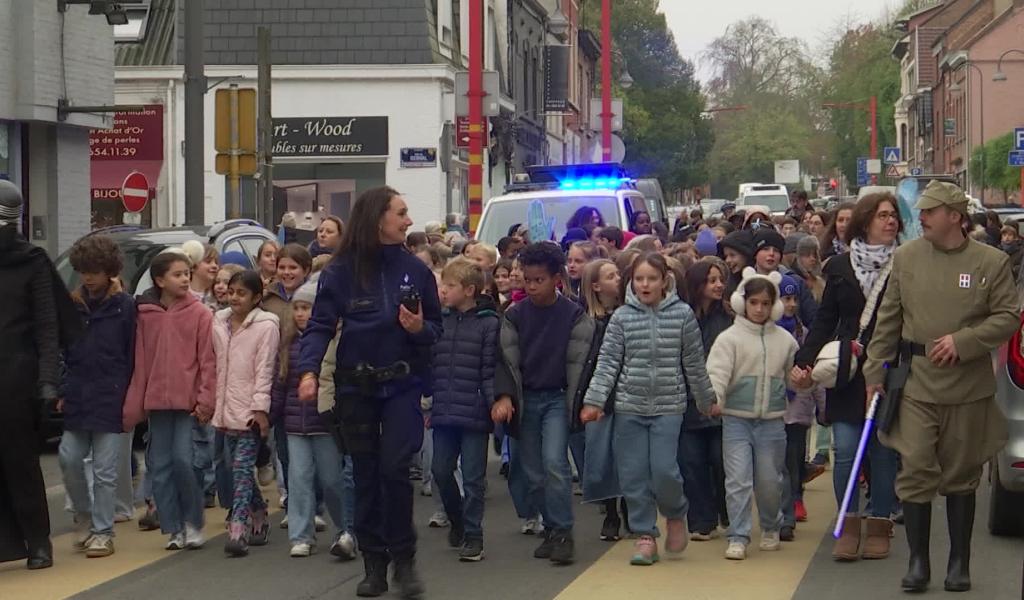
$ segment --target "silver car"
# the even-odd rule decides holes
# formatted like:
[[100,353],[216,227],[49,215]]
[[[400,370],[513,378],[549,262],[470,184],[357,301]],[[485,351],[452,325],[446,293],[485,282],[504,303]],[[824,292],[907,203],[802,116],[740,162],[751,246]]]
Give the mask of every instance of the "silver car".
[[988,529],[993,535],[1024,536],[1024,447],[1024,348],[1023,321],[1013,337],[998,353],[996,366],[997,386],[996,400],[1007,419],[1009,436],[1007,444],[997,455],[990,465],[990,478],[991,490]]

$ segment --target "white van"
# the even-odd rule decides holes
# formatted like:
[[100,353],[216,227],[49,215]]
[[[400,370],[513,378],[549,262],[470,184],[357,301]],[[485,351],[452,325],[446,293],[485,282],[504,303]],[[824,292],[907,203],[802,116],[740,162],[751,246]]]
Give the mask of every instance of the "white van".
[[531,181],[509,185],[508,193],[490,199],[484,207],[475,237],[483,242],[494,244],[507,235],[511,227],[518,224],[528,225],[530,205],[535,200],[542,201],[547,219],[554,218],[554,241],[560,241],[566,234],[566,223],[581,207],[590,206],[597,210],[607,226],[616,226],[627,232],[634,215],[641,212],[647,213],[656,220],[657,216],[651,215],[643,194],[635,188],[632,180],[612,174],[607,176],[586,174],[600,171],[601,167],[608,169],[609,165],[571,165],[567,166],[530,168]]
[[750,186],[741,197],[738,203],[738,209],[748,205],[759,205],[768,206],[774,216],[782,215],[789,209],[790,205],[789,193],[785,185],[777,184],[759,184]]

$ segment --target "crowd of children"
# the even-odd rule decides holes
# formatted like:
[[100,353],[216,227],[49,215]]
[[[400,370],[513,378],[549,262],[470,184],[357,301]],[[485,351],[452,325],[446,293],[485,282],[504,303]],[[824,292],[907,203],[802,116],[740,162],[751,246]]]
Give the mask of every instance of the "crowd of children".
[[[799,234],[793,222],[780,222],[778,230],[794,229],[788,239],[756,217],[736,231],[729,222],[692,221],[673,236],[653,226],[625,232],[597,218],[570,229],[563,243],[529,242],[521,227],[495,245],[440,234],[436,226],[409,236],[408,249],[433,270],[445,312],[442,336],[433,348],[432,393],[422,404],[430,452],[420,468],[424,494],[436,496],[437,510],[430,524],[448,528],[448,540],[465,562],[484,558],[484,490],[492,438],[524,533],[543,538],[533,556],[564,565],[574,561],[574,479],[585,502],[599,503],[605,516],[600,539],[636,538],[631,564],[650,565],[659,560],[657,513],[666,517],[664,551],[674,554],[727,528],[726,559],[745,559],[752,532],[751,507],[757,501],[763,551],[777,550],[806,516],[801,485],[820,472],[807,462],[808,430],[823,413],[823,390],[790,385],[794,356],[812,318],[821,277],[818,237]],[[149,419],[144,487],[149,509],[139,526],[161,528],[171,550],[203,547],[204,505],[228,508],[226,553],[240,557],[269,540],[268,507],[260,488],[277,478],[293,558],[311,555],[328,514],[335,528],[330,554],[354,559],[352,464],[334,430],[329,367],[321,370],[321,402],[299,402],[297,365],[301,338],[317,298],[316,272],[332,259],[326,252],[315,259],[302,245],[265,242],[248,270],[209,247],[169,249],[152,260],[152,287],[133,301],[121,288],[119,250],[109,239],[97,234],[78,241],[70,257],[84,284],[75,297],[89,325],[85,338],[68,355],[63,409],[69,426],[59,453],[78,529],[74,545],[93,558],[113,553],[114,492],[122,435]],[[92,454],[92,490],[87,490],[82,461]],[[118,369],[99,368],[98,360],[116,361]],[[826,229],[809,218],[805,228]]]

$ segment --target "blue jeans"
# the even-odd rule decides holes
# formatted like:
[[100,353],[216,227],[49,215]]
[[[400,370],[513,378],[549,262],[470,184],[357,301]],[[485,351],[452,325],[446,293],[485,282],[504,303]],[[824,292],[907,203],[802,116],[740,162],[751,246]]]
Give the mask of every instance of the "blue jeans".
[[683,490],[683,480],[678,463],[678,448],[680,431],[683,420],[683,414],[647,416],[619,412],[615,414],[614,451],[620,486],[628,508],[630,531],[639,535],[659,536],[656,522],[659,509],[667,519],[684,519],[688,509],[688,502]]
[[783,526],[796,527],[795,503],[803,500],[803,480],[805,473],[805,468],[807,449],[807,434],[810,426],[797,423],[785,425],[787,439],[782,502]]
[[205,496],[215,495],[216,490],[215,461],[215,441],[216,431],[214,427],[208,424],[204,425],[194,420],[193,427],[193,442],[194,446],[193,467],[196,479]]
[[193,417],[187,411],[175,410],[157,410],[149,412],[149,443],[147,449],[147,461],[152,473],[153,496],[159,512],[162,533],[173,534],[182,532],[186,523],[200,529],[204,526],[203,494],[194,473]]
[[717,528],[719,524],[727,521],[727,509],[725,508],[724,471],[722,449],[722,428],[718,426],[693,429],[683,429],[679,439],[679,461],[684,483],[684,492],[690,503],[688,514],[688,530],[693,533],[709,533]]
[[[896,509],[895,479],[898,471],[898,454],[893,450],[886,447],[879,442],[876,431],[872,431],[865,457],[870,463],[870,477],[869,481],[871,497],[870,508],[871,516],[888,519]],[[862,431],[862,426],[837,422],[832,424],[832,434],[835,446],[835,463],[833,471],[834,488],[837,505],[841,503],[847,484]],[[849,514],[859,514],[859,486],[854,490],[849,507]]]
[[584,430],[569,434],[569,448],[571,457],[579,479],[582,482],[585,465],[586,432]]
[[[122,459],[122,434],[85,431],[64,431],[59,448],[59,460],[67,493],[77,522],[84,522],[91,517],[91,532],[95,534],[113,535],[118,469]],[[92,485],[91,496],[85,473],[85,458],[92,452]]]
[[508,462],[509,466],[508,485],[509,490],[517,516],[521,519],[533,519],[539,517],[544,501],[544,490],[531,490],[529,482],[523,468],[520,452],[520,441],[507,435],[505,441],[508,447]]
[[782,418],[768,420],[743,418],[725,415],[723,419],[723,452],[725,471],[726,498],[730,522],[728,537],[730,542],[749,543],[752,529],[752,497],[756,497],[762,534],[779,531],[782,523],[781,504],[786,443],[785,427]]
[[[431,466],[434,484],[441,498],[445,511],[452,523],[463,523],[466,539],[483,539],[482,521],[484,512],[484,496],[486,484],[486,469],[489,437],[489,433],[470,431],[456,427],[434,426],[432,430],[433,444],[433,462]],[[455,475],[460,455],[462,467],[463,487],[466,496],[463,502]]]
[[572,507],[572,478],[568,458],[569,421],[565,390],[546,390],[542,391],[526,391],[521,413],[520,438],[518,448],[530,495],[544,494],[541,512],[547,528],[568,532],[572,530],[574,522]]
[[315,481],[319,483],[324,495],[324,504],[336,528],[341,532],[351,526],[351,513],[346,520],[345,509],[346,495],[342,481],[343,469],[343,458],[332,436],[328,435],[297,435],[289,434],[287,438],[289,462],[289,483],[288,520],[289,537],[292,544],[303,542],[312,544],[315,540],[314,518],[318,506]]

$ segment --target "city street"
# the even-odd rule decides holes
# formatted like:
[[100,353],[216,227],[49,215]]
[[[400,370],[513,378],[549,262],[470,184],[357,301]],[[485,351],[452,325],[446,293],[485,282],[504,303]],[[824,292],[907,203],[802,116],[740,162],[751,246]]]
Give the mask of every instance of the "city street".
[[[889,560],[838,564],[830,559],[831,535],[827,529],[833,507],[829,477],[822,476],[810,484],[806,496],[810,520],[797,528],[797,540],[773,555],[752,549],[746,562],[723,560],[724,541],[693,542],[679,561],[666,558],[651,568],[630,567],[631,540],[610,544],[597,540],[601,517],[595,507],[577,506],[577,563],[561,569],[531,557],[537,539],[519,534],[504,480],[497,473],[497,461],[491,461],[485,525],[486,560],[476,564],[458,563],[454,550],[446,548],[445,531],[424,526],[433,509],[433,499],[417,496],[416,511],[420,537],[419,561],[430,599],[460,598],[593,600],[622,598],[642,590],[650,598],[702,599],[813,600],[824,598],[848,600],[902,598],[898,583],[905,569],[907,548],[902,528],[898,527]],[[164,537],[158,532],[139,532],[134,522],[117,525],[117,554],[93,561],[70,551],[69,517],[62,511],[63,495],[54,451],[42,457],[54,523],[55,568],[37,572],[26,571],[20,562],[0,565],[0,598],[44,600],[71,597],[84,599],[271,598],[277,600],[355,597],[355,586],[362,575],[362,562],[340,563],[321,547],[319,553],[307,559],[289,558],[285,531],[274,527],[268,547],[254,548],[248,558],[230,560],[223,555],[223,510],[207,510],[207,546],[201,550],[170,553],[163,550]],[[987,532],[987,484],[979,495],[972,561],[973,591],[956,597],[996,600],[1021,598],[1021,561],[1024,556],[1024,540],[991,537]],[[947,547],[944,504],[936,502],[932,538],[933,579],[929,596],[941,595]],[[283,515],[279,510],[272,518],[276,525]]]

